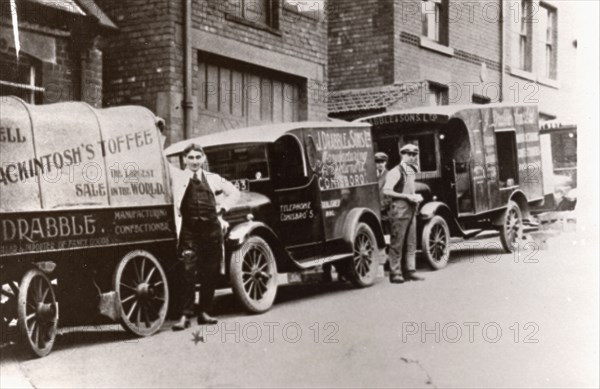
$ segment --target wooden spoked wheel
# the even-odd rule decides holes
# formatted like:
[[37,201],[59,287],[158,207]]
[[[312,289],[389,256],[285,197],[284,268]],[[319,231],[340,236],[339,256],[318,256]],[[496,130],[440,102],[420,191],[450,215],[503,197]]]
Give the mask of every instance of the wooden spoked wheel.
[[49,279],[43,272],[38,269],[31,269],[24,276],[19,287],[17,311],[19,332],[21,340],[27,352],[34,356],[41,357],[45,356],[50,353],[56,337],[59,313],[56,297],[53,287]]
[[153,334],[161,328],[166,318],[169,300],[169,294],[166,275],[159,262],[151,253],[143,250],[135,250],[123,257],[116,268],[114,279],[114,289],[117,293],[118,301],[120,305],[120,322],[125,330],[138,336],[148,336]]

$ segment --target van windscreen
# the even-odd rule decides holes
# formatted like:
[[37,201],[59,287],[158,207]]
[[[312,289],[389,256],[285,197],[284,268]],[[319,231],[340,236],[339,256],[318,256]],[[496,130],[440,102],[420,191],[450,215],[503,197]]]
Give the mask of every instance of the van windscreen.
[[229,180],[240,180],[245,179],[250,180],[265,179],[269,178],[269,174],[266,156],[266,149],[265,145],[236,145],[232,146],[213,148],[205,150],[207,157],[210,171],[216,173]]

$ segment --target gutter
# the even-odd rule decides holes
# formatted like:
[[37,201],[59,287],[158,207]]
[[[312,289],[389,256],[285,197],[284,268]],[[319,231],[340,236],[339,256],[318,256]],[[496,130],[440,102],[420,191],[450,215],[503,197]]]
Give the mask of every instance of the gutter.
[[504,18],[505,14],[505,2],[502,0],[500,0],[501,5],[500,10],[500,45],[501,59],[500,63],[501,67],[500,80],[500,91],[499,102],[503,102],[505,94],[505,51],[506,53],[505,46],[505,22]]
[[184,45],[184,91],[183,110],[184,116],[183,139],[188,139],[192,133],[193,117],[192,82],[192,31],[192,0],[183,0],[184,18],[184,35],[183,39]]

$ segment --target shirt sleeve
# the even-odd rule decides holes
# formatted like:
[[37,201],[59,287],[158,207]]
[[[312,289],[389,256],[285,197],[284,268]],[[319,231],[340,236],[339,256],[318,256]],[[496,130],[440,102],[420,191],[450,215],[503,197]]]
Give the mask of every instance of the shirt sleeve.
[[389,190],[394,191],[394,188],[400,179],[401,178],[399,169],[395,168],[387,172],[387,174],[385,178],[385,182],[383,187],[383,191]]
[[205,172],[210,185],[214,192],[221,191],[223,195],[222,199],[218,204],[226,211],[228,210],[239,201],[240,195],[240,191],[229,181],[225,179],[219,175],[215,173]]

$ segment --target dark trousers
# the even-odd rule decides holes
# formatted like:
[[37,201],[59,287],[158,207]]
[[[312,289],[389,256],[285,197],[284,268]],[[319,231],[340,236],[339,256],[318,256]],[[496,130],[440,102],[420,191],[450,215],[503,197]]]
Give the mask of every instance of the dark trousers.
[[195,300],[195,285],[200,281],[200,312],[208,312],[212,310],[217,281],[220,275],[219,271],[223,256],[223,237],[220,224],[218,220],[206,222],[188,222],[184,221],[179,240],[179,253],[184,265],[184,275],[182,285],[182,314],[188,317],[195,316],[194,304]]
[[416,228],[416,216],[415,209],[412,205],[404,204],[401,200],[392,205],[389,219],[391,231],[389,251],[390,275],[402,275],[403,273],[411,273],[415,271],[416,267],[416,249],[417,245]]

